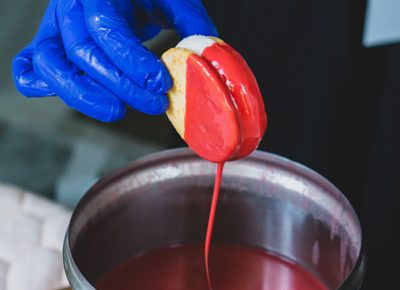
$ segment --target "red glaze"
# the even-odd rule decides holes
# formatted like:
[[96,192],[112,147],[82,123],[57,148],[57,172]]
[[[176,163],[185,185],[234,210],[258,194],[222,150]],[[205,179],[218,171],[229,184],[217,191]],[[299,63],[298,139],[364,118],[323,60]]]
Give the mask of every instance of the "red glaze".
[[202,56],[211,63],[218,72],[226,86],[230,92],[238,113],[241,137],[239,150],[234,155],[230,157],[230,160],[243,158],[251,153],[257,148],[266,128],[267,120],[262,97],[256,80],[251,70],[248,66],[246,62],[239,53],[230,46],[224,42],[214,44],[203,51]]
[[[217,171],[207,230],[204,251],[206,275],[208,284],[208,289],[212,290],[209,263],[209,252],[211,243],[214,220],[217,206],[223,167],[225,161],[243,158],[253,152],[257,147],[266,129],[267,121],[263,100],[254,75],[241,55],[228,45],[224,43],[215,43],[209,47],[205,48],[201,56],[193,54],[189,56],[186,62],[186,100],[184,132],[184,138],[187,143],[198,155],[207,160],[218,163]],[[247,289],[249,284],[244,284],[237,289]],[[223,289],[236,289],[232,286]],[[278,289],[273,287],[264,289]],[[175,285],[173,289],[177,289]]]
[[243,158],[253,152],[257,147],[266,129],[267,121],[263,100],[256,79],[242,56],[226,43],[215,43],[204,49],[202,56],[192,55],[187,59],[186,90],[185,139],[189,146],[203,158],[213,162],[221,162]]
[[187,143],[198,155],[207,160],[218,163],[228,160],[237,152],[237,148],[240,143],[240,130],[237,116],[237,112],[231,99],[229,92],[216,71],[208,61],[192,53],[187,60],[186,87],[186,104],[185,123],[184,138]]
[[[324,284],[301,266],[286,259],[258,249],[222,244],[216,244],[211,247],[210,269],[213,280],[213,290],[328,290]],[[157,249],[143,253],[123,263],[101,278],[96,285],[96,289],[103,290],[208,290],[207,282],[204,265],[202,246],[185,244]]]
[[223,167],[225,161],[243,158],[253,152],[257,147],[265,131],[267,122],[263,100],[254,75],[241,55],[228,45],[215,43],[203,51],[202,56],[192,55],[187,59],[186,90],[185,140],[194,151],[206,160],[219,163],[217,171],[204,248],[205,255],[206,273],[209,289],[212,290],[211,280],[209,268],[209,251],[211,243],[213,225],[218,199]]

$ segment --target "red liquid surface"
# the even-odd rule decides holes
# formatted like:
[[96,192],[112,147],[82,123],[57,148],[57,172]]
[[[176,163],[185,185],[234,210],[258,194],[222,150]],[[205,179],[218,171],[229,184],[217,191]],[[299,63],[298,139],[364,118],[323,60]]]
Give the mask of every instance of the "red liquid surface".
[[[220,244],[212,245],[210,259],[210,273],[214,290],[327,290],[328,288],[318,279],[299,265],[283,258],[255,248]],[[137,256],[120,265],[100,279],[96,285],[96,289],[103,290],[208,290],[208,284],[204,264],[203,245],[184,244],[156,249]]]

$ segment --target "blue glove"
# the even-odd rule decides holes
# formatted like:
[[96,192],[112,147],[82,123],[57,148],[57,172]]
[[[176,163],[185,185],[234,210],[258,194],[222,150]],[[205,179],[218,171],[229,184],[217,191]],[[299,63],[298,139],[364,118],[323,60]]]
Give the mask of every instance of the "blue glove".
[[144,47],[141,42],[156,36],[163,28],[176,30],[182,38],[193,34],[218,35],[200,0],[51,0],[38,31],[32,42],[15,57],[12,68],[17,89],[23,94],[29,97],[58,95],[66,104],[84,114],[102,121],[114,121],[123,117],[125,113],[125,104],[147,114],[161,114],[168,108],[168,101],[166,94],[172,84],[170,76],[162,61]]

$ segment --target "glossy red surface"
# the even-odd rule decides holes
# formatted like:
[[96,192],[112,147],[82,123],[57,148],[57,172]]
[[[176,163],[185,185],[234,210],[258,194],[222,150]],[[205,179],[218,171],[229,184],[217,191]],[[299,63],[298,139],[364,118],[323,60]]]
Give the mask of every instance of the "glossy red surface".
[[[210,267],[213,290],[327,290],[328,288],[318,279],[299,265],[283,258],[258,249],[230,245],[216,244],[211,248]],[[208,287],[204,264],[203,249],[202,245],[190,245],[186,244],[156,249],[137,256],[120,265],[100,279],[95,289],[102,290],[208,290]]]
[[239,127],[237,113],[229,93],[215,69],[204,59],[192,53],[187,60],[186,89],[186,101],[185,124],[184,138],[187,144],[201,157],[209,161],[218,163],[228,160],[235,153],[240,142]]
[[187,59],[186,91],[185,134],[184,139],[193,150],[205,159],[214,162],[221,162],[243,158],[253,152],[257,147],[266,129],[267,119],[263,100],[256,80],[251,70],[241,55],[226,43],[215,43],[203,51],[202,56],[192,55]]
[[243,158],[253,152],[257,147],[266,129],[267,121],[263,99],[256,80],[251,70],[241,55],[229,45],[225,43],[216,43],[202,51],[202,55],[218,72],[230,93],[237,110],[240,129],[240,145],[238,150],[234,155],[230,157],[230,160]]

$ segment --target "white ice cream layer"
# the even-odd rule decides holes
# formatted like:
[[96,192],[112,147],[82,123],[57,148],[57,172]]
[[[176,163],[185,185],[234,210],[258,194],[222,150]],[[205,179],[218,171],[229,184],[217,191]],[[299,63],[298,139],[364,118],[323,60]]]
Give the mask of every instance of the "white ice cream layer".
[[183,39],[178,43],[176,47],[185,48],[190,50],[196,54],[200,56],[201,56],[205,48],[209,47],[215,43],[216,41],[206,36],[200,35],[193,35]]

